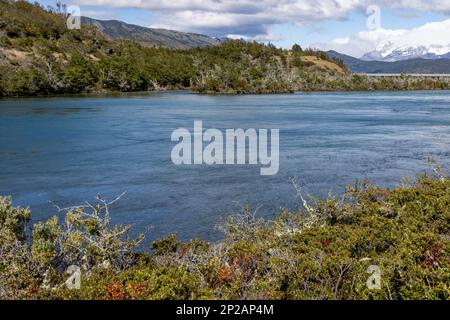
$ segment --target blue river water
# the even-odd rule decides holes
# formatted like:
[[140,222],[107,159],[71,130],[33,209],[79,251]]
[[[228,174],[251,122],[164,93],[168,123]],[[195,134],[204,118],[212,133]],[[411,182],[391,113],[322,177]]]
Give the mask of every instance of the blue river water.
[[[220,233],[213,227],[228,215],[248,204],[264,217],[274,217],[281,207],[297,209],[300,205],[289,179],[296,176],[305,192],[320,197],[342,193],[346,185],[367,177],[379,185],[390,187],[398,185],[404,176],[412,177],[427,169],[426,159],[431,156],[447,170],[450,166],[450,91],[434,92],[330,93],[301,93],[286,95],[213,96],[198,95],[187,92],[169,92],[80,97],[21,98],[0,100],[0,195],[11,195],[15,205],[30,206],[34,222],[58,214],[53,203],[63,206],[77,205],[93,199],[98,193],[109,200],[126,191],[125,196],[111,207],[114,223],[131,224],[136,233],[151,227],[147,237],[153,239],[175,232],[184,240],[198,237],[207,240],[219,239]],[[260,165],[205,165],[175,166],[170,157],[174,144],[170,138],[173,130],[183,127],[193,130],[194,120],[202,120],[204,129],[246,128],[278,128],[280,132],[280,169],[276,176],[260,176]]]

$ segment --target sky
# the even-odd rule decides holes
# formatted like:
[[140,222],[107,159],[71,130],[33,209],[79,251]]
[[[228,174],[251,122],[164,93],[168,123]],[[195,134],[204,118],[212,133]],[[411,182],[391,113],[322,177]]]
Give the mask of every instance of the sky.
[[[352,56],[359,57],[368,52],[387,45],[395,47],[425,46],[450,47],[450,0],[267,0],[107,0],[65,0],[66,5],[79,5],[82,15],[103,20],[115,19],[147,27],[155,27],[204,34],[217,37],[241,38],[272,43],[280,47],[288,48],[297,43],[304,47],[310,47],[325,50],[335,50]],[[54,5],[57,0],[39,0],[43,6]]]

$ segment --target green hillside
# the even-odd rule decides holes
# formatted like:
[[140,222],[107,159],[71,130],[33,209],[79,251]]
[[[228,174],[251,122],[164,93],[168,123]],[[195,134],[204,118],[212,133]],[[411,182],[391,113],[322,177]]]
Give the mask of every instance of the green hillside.
[[371,79],[349,74],[344,64],[319,51],[303,50],[297,44],[290,50],[285,50],[269,45],[230,40],[220,45],[182,50],[152,47],[136,42],[135,33],[120,33],[120,39],[112,40],[99,31],[96,26],[85,26],[78,30],[70,30],[66,28],[67,15],[62,10],[44,9],[38,5],[24,1],[0,0],[0,96],[12,96],[119,91],[144,91],[166,89],[190,89],[202,93],[227,93],[234,94],[257,93],[284,93],[297,91],[400,90],[431,89],[450,89],[450,80],[397,78],[391,79]]

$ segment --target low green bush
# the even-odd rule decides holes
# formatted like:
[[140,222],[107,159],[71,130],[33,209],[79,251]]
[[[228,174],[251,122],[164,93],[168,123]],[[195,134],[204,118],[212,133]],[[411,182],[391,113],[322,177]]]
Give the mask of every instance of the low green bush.
[[[149,251],[141,247],[143,237],[129,238],[129,227],[111,226],[108,202],[98,197],[98,204],[67,209],[63,224],[56,218],[35,224],[29,234],[27,226],[30,216],[30,210],[13,206],[10,198],[0,197],[0,297],[6,299],[283,299],[449,299],[450,293],[450,179],[445,177],[433,177],[424,174],[411,184],[405,184],[393,189],[384,189],[364,182],[348,188],[342,200],[333,197],[323,200],[305,201],[303,210],[296,212],[282,210],[276,219],[269,221],[257,217],[247,208],[229,218],[220,228],[224,235],[222,240],[211,244],[198,239],[183,244],[174,234],[153,242]],[[79,266],[81,286],[78,290],[67,284],[67,268],[72,265]],[[379,286],[374,288],[367,285],[370,269],[380,271]]]

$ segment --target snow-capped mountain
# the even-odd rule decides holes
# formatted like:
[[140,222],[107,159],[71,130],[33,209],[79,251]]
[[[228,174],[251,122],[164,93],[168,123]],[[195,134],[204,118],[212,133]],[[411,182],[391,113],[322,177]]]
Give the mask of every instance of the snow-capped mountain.
[[407,46],[397,47],[391,42],[389,42],[384,44],[377,47],[376,50],[369,52],[365,54],[361,57],[362,60],[371,61],[384,61],[391,62],[400,61],[418,58],[429,59],[437,59],[450,58],[450,44],[446,46],[441,45],[421,46]]

